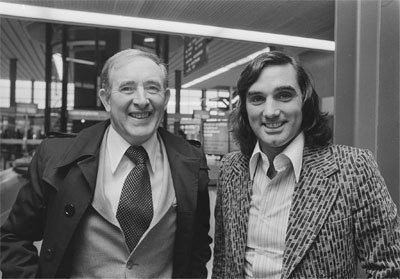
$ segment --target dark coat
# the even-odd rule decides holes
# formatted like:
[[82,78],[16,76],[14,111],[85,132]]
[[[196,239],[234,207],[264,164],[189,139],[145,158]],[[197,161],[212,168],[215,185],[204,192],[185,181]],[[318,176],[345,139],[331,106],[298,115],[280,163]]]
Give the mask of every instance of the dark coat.
[[[53,138],[44,140],[36,152],[29,169],[30,183],[22,188],[7,220],[1,229],[1,267],[4,277],[68,277],[70,268],[74,234],[80,221],[91,204],[96,183],[100,146],[106,129],[110,122],[106,121],[85,129],[74,138]],[[201,150],[189,144],[183,139],[175,136],[162,129],[158,129],[167,151],[177,202],[177,225],[173,266],[173,278],[186,277],[207,278],[206,264],[211,256],[210,246],[211,239],[208,235],[209,227],[209,199],[207,186],[209,181],[205,156]],[[39,258],[33,242],[43,239]]]

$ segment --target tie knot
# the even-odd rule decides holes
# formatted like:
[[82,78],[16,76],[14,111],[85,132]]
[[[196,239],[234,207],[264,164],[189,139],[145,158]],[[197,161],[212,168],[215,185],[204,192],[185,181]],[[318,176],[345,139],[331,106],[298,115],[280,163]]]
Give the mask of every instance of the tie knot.
[[136,164],[145,164],[147,159],[147,153],[145,149],[141,146],[130,146],[125,153],[130,160],[131,160]]
[[267,176],[271,179],[273,179],[277,173],[277,172],[274,166],[273,162],[272,161],[267,171]]

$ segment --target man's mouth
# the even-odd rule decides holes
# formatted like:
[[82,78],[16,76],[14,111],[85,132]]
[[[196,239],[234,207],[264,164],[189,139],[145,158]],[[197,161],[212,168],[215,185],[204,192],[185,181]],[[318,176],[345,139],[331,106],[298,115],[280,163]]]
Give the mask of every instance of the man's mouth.
[[144,119],[150,117],[151,113],[152,112],[141,112],[139,113],[129,113],[129,116],[133,118],[140,119]]
[[274,129],[279,128],[284,125],[284,122],[267,122],[269,123],[264,123],[264,127],[265,126],[270,129]]

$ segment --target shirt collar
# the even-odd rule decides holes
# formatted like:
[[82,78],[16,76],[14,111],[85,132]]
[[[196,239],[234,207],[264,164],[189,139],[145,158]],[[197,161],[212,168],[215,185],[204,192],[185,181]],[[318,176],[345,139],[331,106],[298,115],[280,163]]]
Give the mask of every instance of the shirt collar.
[[[250,159],[249,164],[250,177],[253,178],[256,170],[259,158],[263,153],[265,155],[261,150],[260,146],[258,141],[257,141]],[[269,166],[269,163],[268,164]]]
[[[300,174],[302,166],[303,153],[304,145],[304,135],[302,131],[279,155],[275,157],[274,161],[274,165],[277,171],[281,170],[286,164],[288,158],[292,164],[294,171],[296,183],[299,181]],[[260,155],[263,162],[263,166],[268,170],[269,162],[267,156],[262,152],[258,141],[257,141],[250,159],[249,165],[250,177],[253,178],[255,173]]]
[[[107,139],[107,149],[110,160],[111,168],[112,173],[114,173],[118,167],[126,151],[131,145],[110,125],[108,130]],[[154,171],[154,168],[156,159],[157,151],[159,148],[159,144],[157,133],[154,133],[147,141],[142,144],[148,155],[151,169]]]

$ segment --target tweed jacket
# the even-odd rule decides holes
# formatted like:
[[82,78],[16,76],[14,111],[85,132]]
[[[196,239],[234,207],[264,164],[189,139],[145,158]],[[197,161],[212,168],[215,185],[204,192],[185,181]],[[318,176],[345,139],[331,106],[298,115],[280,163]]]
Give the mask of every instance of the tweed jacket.
[[[323,148],[304,148],[302,169],[299,180],[295,187],[288,222],[283,259],[282,278],[356,278],[356,265],[358,259],[367,273],[374,278],[381,278],[385,277],[400,278],[400,223],[396,207],[388,192],[387,188],[370,151],[344,146],[333,145]],[[215,211],[215,238],[213,278],[244,278],[244,264],[250,203],[252,194],[252,182],[249,177],[249,160],[239,152],[233,152],[224,156],[219,172],[219,181]]]
[[[1,228],[1,266],[3,278],[17,278],[40,277],[49,278],[69,276],[74,235],[80,221],[89,209],[93,198],[96,182],[99,159],[99,150],[104,133],[110,122],[106,121],[85,129],[75,138],[53,138],[44,140],[36,152],[29,169],[30,183],[22,188],[7,220]],[[207,278],[206,264],[211,256],[209,230],[209,221],[208,170],[204,154],[199,148],[194,147],[181,138],[159,129],[160,135],[165,144],[172,175],[177,203],[176,211],[177,225],[174,248],[173,269],[173,277],[188,278],[188,277]],[[39,258],[32,242],[43,239]]]

